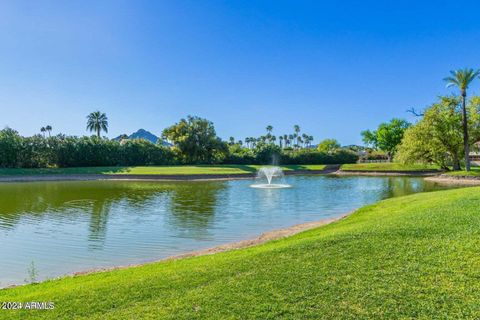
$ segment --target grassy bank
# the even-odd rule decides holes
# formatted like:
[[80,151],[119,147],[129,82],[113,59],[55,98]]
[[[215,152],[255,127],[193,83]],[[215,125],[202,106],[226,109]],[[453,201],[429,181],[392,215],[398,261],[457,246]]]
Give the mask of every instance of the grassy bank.
[[439,170],[438,166],[431,165],[415,164],[388,163],[359,163],[355,164],[345,164],[341,166],[341,170],[346,171],[410,171],[414,172],[416,171],[435,170]]
[[476,176],[480,177],[480,167],[473,167],[472,166],[471,171],[453,171],[445,173],[448,175],[455,176]]
[[[82,167],[60,168],[10,169],[0,169],[0,175],[28,175],[73,174],[120,174],[165,175],[179,175],[212,174],[233,174],[252,173],[256,172],[261,165],[193,165],[189,166],[141,166],[119,167]],[[326,165],[287,165],[281,167],[284,171],[299,170],[323,170]]]
[[43,311],[0,311],[0,319],[21,316],[25,318],[88,319],[160,318],[165,319],[214,319],[237,318],[247,319],[338,318],[344,319],[441,318],[480,318],[480,257],[477,252],[480,245],[480,216],[477,211],[480,201],[480,187],[419,194],[391,199],[363,208],[344,220],[284,239],[271,242],[260,246],[213,255],[152,264],[139,267],[75,277],[0,291],[0,301],[55,301],[55,310]]

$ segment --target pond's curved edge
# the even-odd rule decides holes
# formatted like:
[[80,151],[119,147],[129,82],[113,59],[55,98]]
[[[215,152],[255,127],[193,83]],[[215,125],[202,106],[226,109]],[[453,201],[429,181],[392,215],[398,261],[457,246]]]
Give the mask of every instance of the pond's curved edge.
[[[157,263],[209,255],[252,247],[273,241],[293,236],[300,233],[336,222],[346,218],[358,210],[356,209],[333,218],[326,218],[316,221],[299,224],[284,228],[276,229],[262,233],[261,235],[255,238],[242,240],[224,244],[204,249],[197,250],[167,257],[159,259],[154,259],[141,263],[115,266],[106,268],[97,268],[65,274],[57,277],[34,283],[39,284],[45,282],[61,281],[63,279],[83,276],[93,274],[138,267]],[[1,290],[29,285],[30,284],[15,284],[0,289]]]

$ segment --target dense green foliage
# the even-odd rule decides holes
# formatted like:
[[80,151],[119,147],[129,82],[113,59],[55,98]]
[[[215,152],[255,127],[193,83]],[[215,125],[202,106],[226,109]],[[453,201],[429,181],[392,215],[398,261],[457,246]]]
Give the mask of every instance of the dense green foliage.
[[[451,96],[446,97],[442,97],[435,103],[425,110],[420,121],[406,131],[402,143],[399,147],[397,158],[400,162],[407,163],[421,162],[426,163],[434,163],[446,170],[452,165],[454,170],[459,170],[464,151],[462,123],[462,116],[460,104],[461,100],[459,97]],[[468,121],[469,137],[469,143],[472,144],[480,139],[480,116],[478,109],[480,106],[480,97],[472,97],[469,102],[467,108],[469,115]]]
[[254,148],[244,148],[237,144],[229,147],[229,154],[223,163],[240,164],[321,164],[335,164],[354,163],[359,159],[356,153],[352,151],[344,149],[339,149],[329,152],[320,152],[313,149],[283,149],[279,146],[269,143],[258,142]]
[[86,166],[145,165],[164,165],[176,163],[176,159],[171,149],[142,140],[129,140],[122,143],[112,140],[95,137],[70,137],[59,135],[46,138],[40,135],[29,137],[22,137],[14,130],[8,128],[0,131],[0,167],[12,168],[16,167],[25,168],[32,168]]
[[367,145],[370,145],[377,149],[385,152],[389,161],[391,161],[397,151],[397,147],[401,142],[405,131],[410,125],[407,121],[400,119],[393,118],[390,122],[386,123],[381,123],[377,129],[373,131],[367,130],[362,132],[363,140]]
[[[211,130],[205,127],[206,133],[203,135],[191,134],[198,139],[192,142],[181,140],[173,148],[167,147],[141,139],[124,139],[119,142],[95,136],[87,137],[72,137],[61,135],[47,137],[40,135],[29,137],[22,137],[15,131],[8,128],[0,131],[0,167],[9,168],[85,167],[92,166],[131,166],[154,165],[198,164],[331,164],[354,163],[358,158],[354,152],[341,149],[332,153],[319,152],[309,149],[283,149],[272,143],[258,142],[254,148],[246,148],[236,144],[228,146],[217,138]],[[178,136],[172,127],[166,134],[171,138],[176,140]]]
[[182,163],[220,163],[225,157],[228,151],[227,144],[220,139],[216,134],[213,123],[203,118],[188,116],[187,119],[182,119],[177,123],[165,129],[162,134],[163,138],[172,142],[178,157]]
[[339,142],[337,140],[333,139],[324,139],[324,140],[320,142],[317,146],[317,150],[321,152],[326,152],[328,153],[333,152],[340,148],[341,148],[341,146]]
[[480,319],[480,305],[478,301],[480,290],[480,258],[478,254],[480,243],[480,216],[477,211],[480,200],[480,188],[461,189],[418,194],[386,200],[359,210],[344,220],[290,237],[250,248],[212,255],[150,264],[144,266],[74,277],[0,291],[0,301],[55,301],[55,309],[44,311],[0,311],[0,318],[45,319],[123,319],[127,318],[178,319],[422,319]]

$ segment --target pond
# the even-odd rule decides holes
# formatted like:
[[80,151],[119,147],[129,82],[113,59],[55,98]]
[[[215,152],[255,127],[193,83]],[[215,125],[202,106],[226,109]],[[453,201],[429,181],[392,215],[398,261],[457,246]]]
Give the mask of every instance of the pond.
[[91,269],[140,263],[249,238],[253,238],[266,231],[322,219],[336,217],[362,206],[386,198],[419,192],[437,190],[443,187],[419,178],[397,177],[338,177],[305,175],[285,177],[292,188],[282,189],[257,189],[248,187],[254,180],[213,181],[207,182],[156,182],[100,181],[5,183],[0,185],[0,287],[22,283],[29,278],[28,271],[33,262],[39,280],[56,277],[64,274]]

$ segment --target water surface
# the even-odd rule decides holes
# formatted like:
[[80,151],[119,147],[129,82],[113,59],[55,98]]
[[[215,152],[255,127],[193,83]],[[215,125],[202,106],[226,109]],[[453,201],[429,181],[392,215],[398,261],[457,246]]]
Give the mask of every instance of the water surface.
[[27,270],[33,261],[39,280],[74,272],[96,268],[145,262],[173,255],[257,236],[263,232],[293,225],[337,216],[367,204],[386,198],[419,192],[441,189],[438,185],[419,178],[395,177],[338,177],[316,176],[290,176],[285,179],[293,187],[286,189],[256,189],[248,187],[254,180],[244,180],[209,182],[155,182],[99,181],[13,183],[0,184],[0,287],[22,283],[29,278]]

